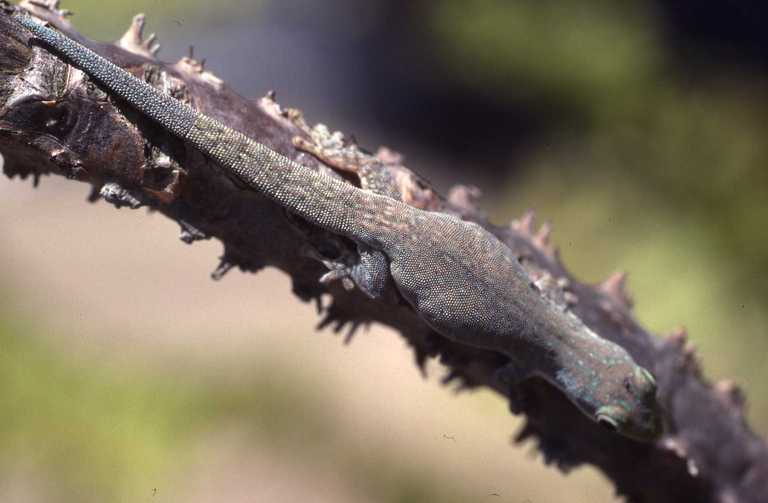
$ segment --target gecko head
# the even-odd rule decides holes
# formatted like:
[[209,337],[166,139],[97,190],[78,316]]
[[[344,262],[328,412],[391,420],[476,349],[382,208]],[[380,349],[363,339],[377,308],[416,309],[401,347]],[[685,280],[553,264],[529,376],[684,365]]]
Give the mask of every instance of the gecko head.
[[656,397],[656,383],[652,374],[644,368],[633,364],[615,379],[611,380],[612,384],[611,389],[605,391],[603,404],[597,409],[594,415],[594,420],[600,425],[607,429],[636,440],[643,441],[652,441],[658,438],[662,432],[661,417]]

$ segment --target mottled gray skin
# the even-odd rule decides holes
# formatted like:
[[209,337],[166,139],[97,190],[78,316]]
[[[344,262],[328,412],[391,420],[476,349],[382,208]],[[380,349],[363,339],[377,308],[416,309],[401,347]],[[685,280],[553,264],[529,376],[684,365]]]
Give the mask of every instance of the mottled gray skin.
[[661,433],[653,375],[635,363],[624,349],[597,336],[573,315],[554,305],[535,288],[509,248],[480,226],[449,215],[417,209],[385,195],[365,191],[302,166],[160,92],[56,31],[41,26],[28,17],[18,16],[19,21],[56,52],[175,135],[191,143],[247,185],[315,225],[344,236],[386,257],[391,278],[402,296],[434,330],[457,342],[507,354],[512,361],[510,373],[517,379],[540,375],[562,390],[579,409],[601,425],[635,439],[652,440]]

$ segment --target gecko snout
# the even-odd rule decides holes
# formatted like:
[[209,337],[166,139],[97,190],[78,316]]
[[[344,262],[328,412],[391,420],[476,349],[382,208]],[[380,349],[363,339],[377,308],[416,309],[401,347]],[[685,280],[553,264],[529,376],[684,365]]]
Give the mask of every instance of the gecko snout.
[[639,441],[654,441],[662,432],[661,412],[656,399],[656,384],[653,375],[643,367],[635,367],[626,378],[621,381],[621,385],[615,387],[608,400],[596,410],[593,417],[595,422],[605,429]]

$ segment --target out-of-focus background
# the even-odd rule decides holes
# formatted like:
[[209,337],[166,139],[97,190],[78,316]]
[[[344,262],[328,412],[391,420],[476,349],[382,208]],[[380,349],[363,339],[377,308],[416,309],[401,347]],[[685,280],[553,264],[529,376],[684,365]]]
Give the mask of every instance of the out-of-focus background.
[[[244,95],[257,97],[274,88],[282,105],[303,108],[308,119],[354,134],[365,147],[387,145],[406,154],[408,164],[444,190],[455,182],[473,183],[484,189],[488,212],[500,223],[533,208],[553,223],[565,263],[582,279],[595,283],[616,269],[628,270],[638,318],[655,333],[687,325],[710,378],[731,377],[748,391],[750,421],[761,434],[768,433],[767,363],[768,162],[768,34],[762,2],[746,0],[581,0],[415,0],[69,1],[62,5],[76,12],[73,22],[90,39],[117,40],[135,13],[143,11],[164,45],[159,57],[174,62],[194,44],[196,56]],[[254,276],[232,272],[219,284],[207,278],[222,248],[215,241],[188,247],[178,242],[176,225],[159,216],[84,203],[88,187],[57,179],[44,179],[39,189],[2,179],[0,187],[0,449],[0,500],[16,502],[190,501],[369,502],[613,502],[612,488],[596,471],[584,468],[565,476],[546,466],[526,447],[511,447],[508,440],[519,426],[500,398],[485,392],[455,395],[437,384],[442,369],[432,364],[427,381],[421,378],[403,341],[379,326],[347,346],[327,333],[314,333],[315,311],[291,296],[286,278],[272,269]]]

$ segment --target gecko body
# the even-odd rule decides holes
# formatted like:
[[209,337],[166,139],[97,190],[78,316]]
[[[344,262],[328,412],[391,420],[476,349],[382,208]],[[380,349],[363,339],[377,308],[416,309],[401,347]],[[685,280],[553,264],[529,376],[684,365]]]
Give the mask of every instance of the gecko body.
[[17,19],[48,47],[101,83],[105,88],[217,162],[228,173],[308,222],[353,240],[364,253],[348,274],[369,296],[376,297],[388,279],[425,322],[443,336],[460,343],[503,353],[512,360],[507,373],[517,380],[539,375],[558,387],[589,418],[610,429],[637,440],[652,440],[661,432],[654,377],[636,363],[623,348],[596,335],[576,316],[559,308],[538,291],[509,248],[481,226],[447,214],[418,209],[389,196],[360,188],[314,171],[299,164],[161,92],[55,30],[40,25],[27,15],[17,15]]

